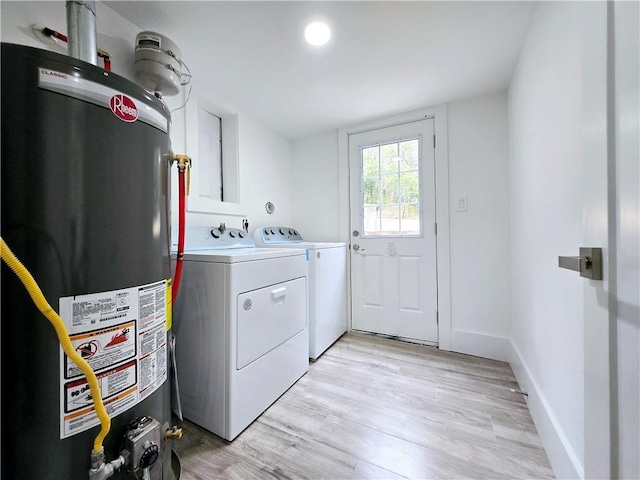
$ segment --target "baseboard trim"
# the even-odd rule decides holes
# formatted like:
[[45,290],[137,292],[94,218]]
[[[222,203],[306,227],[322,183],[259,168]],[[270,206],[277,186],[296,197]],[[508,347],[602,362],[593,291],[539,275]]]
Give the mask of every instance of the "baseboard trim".
[[500,337],[455,329],[451,331],[451,351],[502,361],[508,361],[509,343],[509,338]]
[[531,415],[544,448],[557,479],[584,479],[584,467],[580,462],[575,453],[541,390],[526,365],[518,348],[513,342],[509,342],[509,362],[521,389],[529,394],[526,399]]

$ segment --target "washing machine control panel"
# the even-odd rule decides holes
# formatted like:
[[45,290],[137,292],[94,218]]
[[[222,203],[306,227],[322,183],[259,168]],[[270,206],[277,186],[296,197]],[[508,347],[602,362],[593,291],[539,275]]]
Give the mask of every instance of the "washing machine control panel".
[[[248,248],[255,247],[255,243],[250,235],[245,230],[238,228],[228,227],[223,223],[217,226],[199,226],[187,227],[185,234],[185,251],[213,249],[244,248]],[[177,244],[172,245],[174,251],[177,250]]]
[[298,231],[291,227],[276,226],[272,227],[263,227],[257,231],[257,235],[263,244],[295,243],[302,242],[302,237]]

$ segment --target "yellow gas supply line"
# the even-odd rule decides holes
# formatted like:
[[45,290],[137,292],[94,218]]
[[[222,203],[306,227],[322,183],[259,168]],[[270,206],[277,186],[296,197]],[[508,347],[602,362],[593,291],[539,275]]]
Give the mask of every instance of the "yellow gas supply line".
[[50,306],[36,282],[24,265],[18,260],[0,236],[1,258],[19,278],[27,290],[33,301],[42,314],[51,322],[56,331],[60,343],[66,355],[82,370],[89,384],[95,410],[101,423],[101,431],[95,439],[93,450],[96,454],[101,451],[103,442],[110,430],[111,420],[103,404],[99,385],[95,373],[91,367],[74,349],[64,323],[58,314]]

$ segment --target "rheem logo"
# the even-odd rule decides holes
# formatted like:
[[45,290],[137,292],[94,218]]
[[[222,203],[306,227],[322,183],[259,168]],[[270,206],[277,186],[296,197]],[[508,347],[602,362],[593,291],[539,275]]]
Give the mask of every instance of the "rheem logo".
[[126,122],[135,122],[138,117],[138,110],[132,99],[122,94],[117,94],[110,98],[110,107],[112,111],[117,117]]

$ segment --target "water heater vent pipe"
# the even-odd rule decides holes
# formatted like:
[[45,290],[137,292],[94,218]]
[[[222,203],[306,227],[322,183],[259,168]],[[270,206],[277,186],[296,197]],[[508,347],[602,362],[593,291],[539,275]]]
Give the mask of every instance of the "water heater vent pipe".
[[95,0],[67,0],[66,5],[69,55],[74,58],[96,65],[97,65],[97,44],[96,21],[96,11]]

